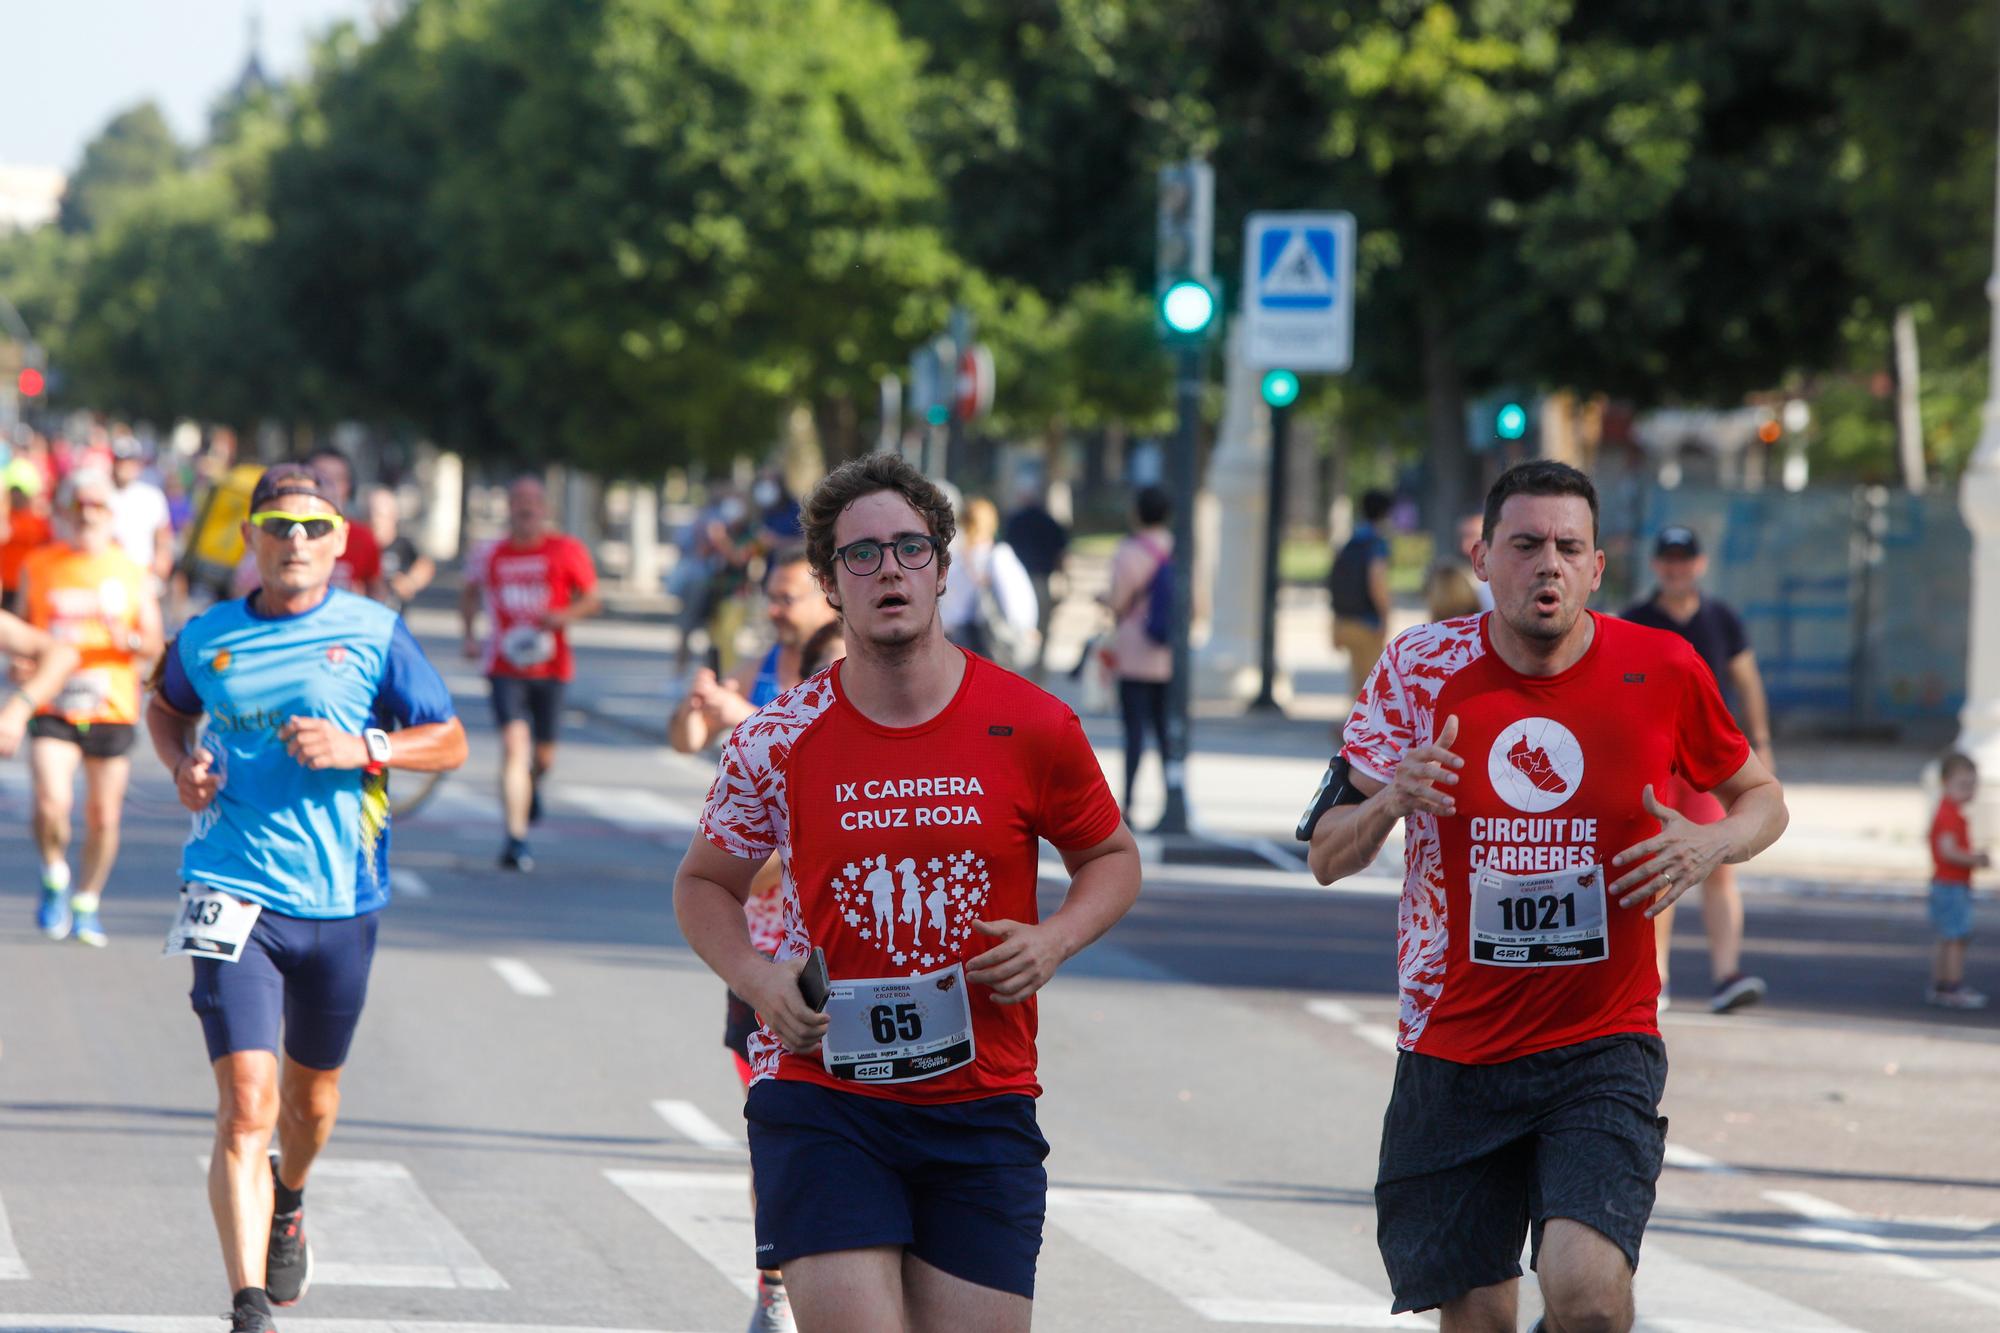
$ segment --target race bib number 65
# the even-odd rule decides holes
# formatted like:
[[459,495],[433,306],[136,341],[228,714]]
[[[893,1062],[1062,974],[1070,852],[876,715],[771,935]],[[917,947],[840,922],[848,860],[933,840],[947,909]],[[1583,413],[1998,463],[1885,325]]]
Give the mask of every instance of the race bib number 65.
[[962,965],[956,965],[924,976],[833,981],[826,1011],[830,1024],[821,1046],[823,1066],[836,1078],[873,1083],[908,1082],[931,1078],[971,1064],[975,1056],[971,1018]]
[[1485,869],[1477,873],[1472,881],[1472,961],[1495,966],[1538,967],[1602,962],[1608,955],[1607,911],[1603,868],[1591,866],[1549,874],[1512,876]]

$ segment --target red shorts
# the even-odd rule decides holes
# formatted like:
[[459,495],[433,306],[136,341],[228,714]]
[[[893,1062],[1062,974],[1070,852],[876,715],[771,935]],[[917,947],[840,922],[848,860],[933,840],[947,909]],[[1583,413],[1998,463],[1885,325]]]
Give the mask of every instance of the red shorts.
[[1726,812],[1720,801],[1712,794],[1696,790],[1682,776],[1675,774],[1669,778],[1663,797],[1665,803],[1697,824],[1709,824],[1722,820]]

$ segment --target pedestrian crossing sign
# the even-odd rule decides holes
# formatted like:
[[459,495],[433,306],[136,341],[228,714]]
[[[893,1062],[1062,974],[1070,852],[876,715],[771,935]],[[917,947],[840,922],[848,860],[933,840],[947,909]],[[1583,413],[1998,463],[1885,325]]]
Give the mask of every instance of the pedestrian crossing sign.
[[1354,221],[1349,213],[1252,213],[1246,224],[1244,300],[1245,350],[1251,366],[1257,369],[1282,368],[1297,371],[1345,371],[1351,364]]

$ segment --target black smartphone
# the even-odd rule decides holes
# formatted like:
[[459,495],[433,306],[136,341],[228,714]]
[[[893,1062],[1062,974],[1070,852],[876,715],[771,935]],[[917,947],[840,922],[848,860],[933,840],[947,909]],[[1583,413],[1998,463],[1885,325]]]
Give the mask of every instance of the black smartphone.
[[804,968],[799,975],[798,983],[802,996],[809,1007],[816,1013],[824,1012],[830,997],[830,982],[823,948],[814,947]]

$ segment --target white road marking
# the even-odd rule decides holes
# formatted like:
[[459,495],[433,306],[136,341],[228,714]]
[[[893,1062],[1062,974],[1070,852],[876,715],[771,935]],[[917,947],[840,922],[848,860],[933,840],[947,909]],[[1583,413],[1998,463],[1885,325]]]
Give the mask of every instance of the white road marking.
[[519,959],[508,957],[492,957],[487,960],[492,968],[516,994],[531,997],[546,997],[553,994],[553,987],[527,963]]
[[1343,1002],[1321,999],[1306,1002],[1307,1011],[1327,1021],[1347,1028],[1360,1040],[1391,1055],[1397,1054],[1399,1050],[1396,1030],[1387,1026],[1365,1022],[1353,1007]]
[[31,1276],[16,1246],[4,1205],[4,1201],[0,1201],[0,1280],[26,1280]]
[[1409,1330],[1436,1326],[1432,1318],[1414,1315],[1390,1316],[1390,1297],[1347,1278],[1222,1213],[1194,1194],[1057,1188],[1048,1191],[1049,1220],[1085,1244],[1162,1289],[1211,1322],[1318,1325]]
[[605,1177],[647,1211],[744,1295],[755,1296],[757,1276],[754,1260],[754,1231],[751,1215],[747,1172],[687,1172],[644,1170],[606,1170]]
[[[312,1168],[309,1234],[314,1250],[314,1285],[477,1290],[506,1290],[509,1286],[427,1196],[402,1164],[385,1160],[322,1158]],[[285,1327],[311,1333],[312,1322],[287,1318]],[[196,1158],[205,1174],[211,1158],[205,1153]],[[452,1325],[427,1325],[432,1330],[457,1329]]]
[[1665,1147],[1665,1164],[1676,1169],[1709,1174],[1726,1175],[1737,1175],[1736,1168],[1692,1149],[1670,1142]]
[[1638,1333],[1860,1333],[1853,1327],[1760,1289],[1721,1270],[1686,1260],[1649,1239],[1644,1245],[1635,1282],[1635,1303],[1639,1312]]
[[[611,1329],[547,1323],[463,1323],[425,1319],[299,1319],[294,1315],[285,1315],[283,1333],[665,1333],[660,1329]],[[113,1328],[120,1333],[219,1333],[215,1315],[0,1315],[0,1329],[27,1329],[32,1333],[103,1333]]]
[[390,871],[391,886],[395,892],[411,898],[426,899],[432,896],[432,890],[426,879],[414,870],[397,868]]
[[748,1150],[743,1138],[729,1134],[691,1102],[683,1100],[661,1099],[653,1101],[652,1106],[657,1115],[677,1132],[699,1146],[712,1151],[741,1153]]
[[697,813],[689,807],[650,791],[625,787],[604,787],[561,783],[551,789],[550,800],[564,810],[591,816],[632,831],[645,832],[669,831],[684,832],[697,827]]
[[1787,1234],[1832,1248],[1862,1252],[1893,1271],[1978,1304],[2000,1309],[2000,1289],[1950,1275],[1926,1262],[1900,1251],[1910,1243],[1905,1240],[1891,1240],[1883,1234],[1892,1224],[1863,1216],[1838,1204],[1807,1193],[1791,1191],[1765,1191],[1763,1198],[1821,1225],[1792,1228]]
[[[1403,890],[1403,881],[1388,876],[1364,874],[1343,879],[1330,886],[1319,886],[1308,873],[1255,867],[1162,864],[1145,855],[1142,847],[1146,891],[1188,892],[1208,896],[1239,894],[1298,893],[1325,895],[1357,894],[1366,896],[1399,897]],[[1058,859],[1039,860],[1038,878],[1067,885],[1071,875]]]

